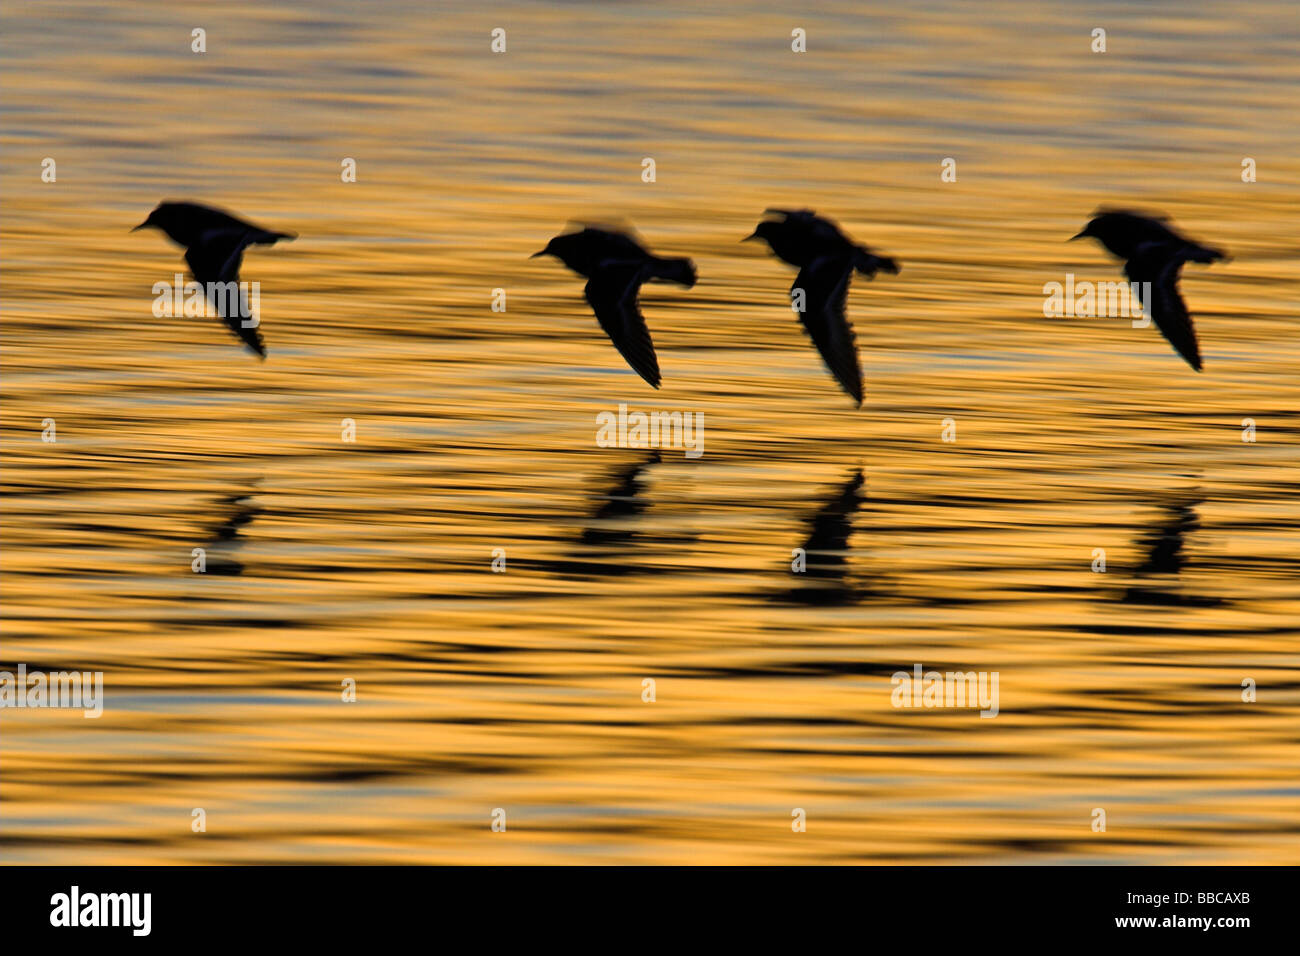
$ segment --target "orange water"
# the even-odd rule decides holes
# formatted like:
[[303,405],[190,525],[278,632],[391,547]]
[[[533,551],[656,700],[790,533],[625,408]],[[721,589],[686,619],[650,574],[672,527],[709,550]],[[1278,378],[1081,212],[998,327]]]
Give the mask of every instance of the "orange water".
[[[1,240],[4,668],[103,670],[106,712],[3,710],[0,843],[6,862],[1089,862],[1294,863],[1300,850],[1297,447],[1300,395],[1296,236],[1300,19],[1290,3],[926,4],[889,12],[841,2],[796,15],[785,4],[523,5],[436,12],[429,3],[187,4],[42,2],[5,9]],[[1095,243],[1065,243],[1102,202],[1159,210],[1235,258],[1183,277],[1207,367],[1194,374],[1156,332],[1121,319],[1043,318],[1044,283],[1121,276]],[[835,386],[788,311],[789,270],[743,238],[766,206],[812,207],[903,264],[902,275],[855,281],[849,299],[869,394],[860,412]],[[153,318],[151,286],[184,266],[160,233],[127,232],[163,197],[209,201],[301,238],[247,254],[243,278],[260,282],[264,365],[210,320]],[[697,287],[648,286],[641,300],[665,377],[657,393],[628,370],[583,304],[580,282],[551,259],[527,259],[571,218],[626,219],[657,252],[695,258]],[[596,447],[596,415],[619,405],[704,414],[703,457]],[[891,674],[914,666],[999,672],[999,713],[891,707]],[[803,577],[790,573],[792,551],[831,541]],[[507,29],[507,54],[490,53],[493,26]],[[207,54],[189,52],[193,27],[207,29]],[[1092,28],[1108,29],[1108,52],[1090,52]],[[808,53],[790,52],[792,28],[807,29]],[[340,182],[342,158],[357,160],[358,183]],[[40,182],[42,158],[57,160],[57,183]],[[1241,182],[1242,158],[1257,160],[1258,183]],[[939,181],[943,158],[957,160],[957,182]],[[207,549],[208,572],[190,571],[195,547]]]

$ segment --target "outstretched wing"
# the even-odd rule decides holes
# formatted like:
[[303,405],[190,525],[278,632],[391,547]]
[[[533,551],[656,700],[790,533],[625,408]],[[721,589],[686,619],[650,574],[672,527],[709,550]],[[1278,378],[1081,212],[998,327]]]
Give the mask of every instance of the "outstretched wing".
[[848,256],[827,256],[815,259],[800,271],[791,289],[792,298],[800,288],[804,293],[804,310],[799,315],[828,368],[847,393],[860,405],[863,397],[862,381],[854,332],[845,315],[846,296],[853,265]]
[[228,328],[253,352],[265,359],[266,351],[257,323],[259,319],[254,315],[243,289],[238,286],[243,251],[250,241],[257,241],[247,230],[221,230],[206,232],[186,251],[185,258],[195,278],[209,291],[212,283],[235,283],[234,301],[220,293],[208,297],[209,305],[216,310]]
[[655,388],[659,387],[661,377],[653,344],[647,325],[639,310],[637,296],[642,280],[644,263],[611,264],[602,268],[588,282],[585,288],[585,295],[602,327],[633,370]]
[[[1125,271],[1131,282],[1138,283],[1138,296],[1161,332],[1191,367],[1198,371],[1202,371],[1202,361],[1194,327],[1178,288],[1178,282],[1183,260],[1180,247],[1158,244],[1142,246],[1126,264]],[[1150,301],[1142,297],[1143,283],[1149,283]]]

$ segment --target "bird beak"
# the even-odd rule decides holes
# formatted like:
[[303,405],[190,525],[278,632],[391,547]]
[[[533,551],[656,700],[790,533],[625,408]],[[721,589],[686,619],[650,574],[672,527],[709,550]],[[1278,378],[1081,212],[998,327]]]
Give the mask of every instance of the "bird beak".
[[151,224],[147,221],[140,224],[133,228],[130,232],[138,231],[149,226]]
[[1073,241],[1078,239],[1087,237],[1089,234],[1086,229],[1071,237],[1068,241]]
[[760,238],[759,234],[758,234],[757,230],[746,237],[739,241],[748,241]]
[[529,256],[530,259],[537,258],[547,254],[548,250],[544,249]]

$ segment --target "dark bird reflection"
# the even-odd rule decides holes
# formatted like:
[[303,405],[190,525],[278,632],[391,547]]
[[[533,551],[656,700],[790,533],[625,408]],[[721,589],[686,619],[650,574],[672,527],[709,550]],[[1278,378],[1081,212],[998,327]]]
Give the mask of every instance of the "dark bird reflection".
[[696,537],[691,534],[673,534],[651,531],[641,519],[652,503],[645,497],[645,470],[661,461],[660,452],[656,450],[613,471],[603,486],[606,490],[594,496],[599,503],[585,521],[586,525],[576,540],[577,547],[566,558],[535,563],[540,570],[564,576],[582,578],[666,573],[670,568],[630,561],[633,545],[646,544],[670,545],[689,544]]
[[1201,528],[1196,509],[1205,499],[1198,496],[1163,505],[1160,520],[1138,540],[1137,545],[1145,555],[1134,576],[1141,582],[1130,586],[1125,590],[1122,600],[1127,603],[1167,606],[1216,606],[1223,603],[1221,599],[1205,596],[1184,594],[1177,590],[1177,576],[1187,564],[1185,549],[1186,537],[1194,534]]
[[789,571],[791,575],[800,579],[800,584],[777,595],[777,600],[812,605],[846,605],[858,600],[866,593],[851,583],[848,576],[847,544],[852,530],[851,519],[863,500],[862,489],[866,478],[859,467],[852,472],[847,481],[841,484],[810,521],[810,532],[801,546],[807,563],[803,572]]
[[232,552],[242,547],[241,531],[258,517],[264,511],[255,501],[251,490],[243,493],[221,496],[216,499],[222,513],[216,522],[208,526],[205,533],[206,573],[227,576],[236,576],[244,573],[245,565],[231,556]]
[[641,478],[642,473],[649,465],[659,463],[661,459],[659,451],[654,451],[642,459],[634,461],[616,470],[612,475],[608,491],[601,496],[602,503],[592,515],[588,526],[583,531],[579,540],[583,545],[605,545],[616,544],[627,540],[635,534],[635,528],[625,520],[641,515],[648,507],[648,503],[642,496],[644,484]]

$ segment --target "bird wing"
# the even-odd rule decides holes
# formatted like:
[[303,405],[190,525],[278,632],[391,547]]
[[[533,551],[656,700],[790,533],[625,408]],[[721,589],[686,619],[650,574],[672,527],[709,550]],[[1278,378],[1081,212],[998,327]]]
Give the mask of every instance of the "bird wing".
[[[194,276],[207,290],[209,283],[239,282],[239,273],[244,248],[250,243],[249,230],[211,230],[203,233],[199,240],[187,249],[185,258]],[[228,315],[221,309],[222,322],[251,350],[265,359],[266,350],[257,324],[247,328],[244,323],[247,318],[254,318],[242,286],[238,291],[239,302],[237,312]],[[224,297],[216,297],[216,303],[224,305]],[[213,305],[214,299],[209,296],[209,303]]]
[[846,296],[853,265],[848,256],[825,256],[816,259],[800,270],[791,289],[792,297],[796,289],[803,289],[805,295],[804,310],[799,316],[829,369],[846,392],[860,405],[863,397],[862,382],[854,331],[845,314]]
[[206,230],[187,250],[185,258],[196,278],[201,282],[218,281],[238,281],[238,273],[242,260],[242,253],[251,240],[249,230],[244,229]]
[[647,325],[639,310],[637,295],[644,276],[644,263],[618,263],[603,266],[588,282],[585,288],[585,294],[600,324],[632,369],[655,388],[659,387],[661,377],[653,344]]
[[[1163,244],[1142,245],[1133,257],[1126,263],[1125,272],[1132,283],[1150,283],[1150,301],[1142,302],[1161,332],[1191,367],[1198,371],[1202,370],[1202,361],[1195,331],[1185,303],[1178,290],[1178,281],[1183,261],[1178,248]],[[1141,301],[1141,285],[1137,293]]]

